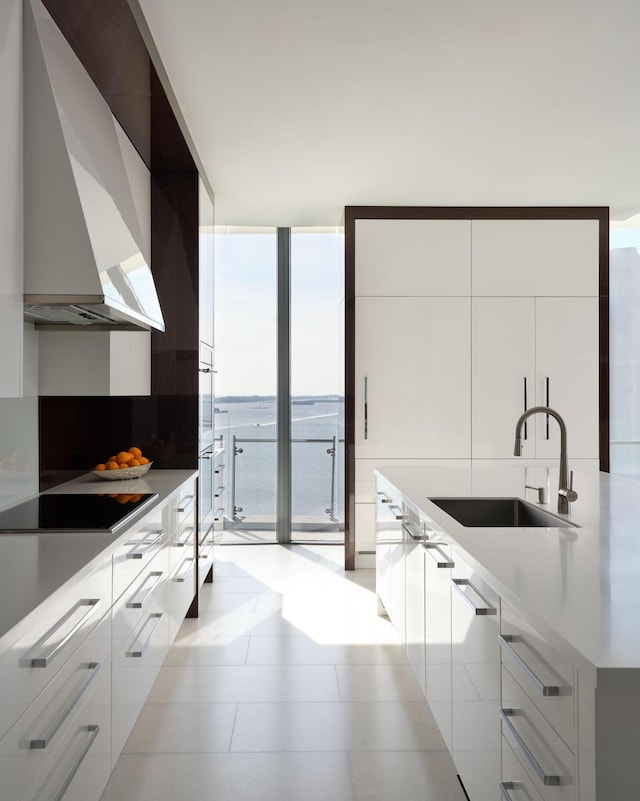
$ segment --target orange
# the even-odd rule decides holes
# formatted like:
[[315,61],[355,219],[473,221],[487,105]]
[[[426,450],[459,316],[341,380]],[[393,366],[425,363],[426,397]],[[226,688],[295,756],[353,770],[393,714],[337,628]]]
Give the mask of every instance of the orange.
[[142,465],[147,464],[149,463],[149,459],[143,456],[140,456],[138,460],[141,466]]
[[118,468],[121,469],[125,469],[130,467],[129,463],[124,462],[119,464],[118,463]]
[[133,457],[138,457],[142,455],[142,451],[139,448],[135,447],[131,447],[128,452],[135,456]]
[[118,494],[116,497],[116,501],[121,504],[127,503],[131,498],[132,496],[128,494]]
[[107,462],[111,461],[115,462],[116,460],[116,456],[114,455],[115,456],[111,456],[106,460]]
[[118,469],[119,467],[118,463],[114,460],[109,460],[105,465],[105,469],[109,470]]
[[132,467],[140,466],[141,463],[140,462],[136,457],[129,462],[129,466]]
[[106,468],[105,464],[101,463],[100,463],[95,466],[94,470],[99,471],[104,471]]
[[133,454],[123,451],[122,451],[117,454],[115,461],[120,465],[124,464],[128,464],[133,458]]

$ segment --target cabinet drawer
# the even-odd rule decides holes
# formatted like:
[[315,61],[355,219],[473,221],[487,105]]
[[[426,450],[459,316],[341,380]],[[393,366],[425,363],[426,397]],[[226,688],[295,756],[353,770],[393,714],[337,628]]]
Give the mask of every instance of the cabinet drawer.
[[163,589],[163,607],[167,614],[169,631],[169,642],[172,642],[183,621],[195,594],[195,560],[191,554],[184,554],[182,559],[172,571],[169,579]]
[[502,661],[540,711],[571,749],[575,750],[575,678],[573,666],[543,637],[509,606],[503,603],[500,641],[502,654]]
[[159,598],[153,597],[138,622],[137,626],[114,656],[112,670],[112,760],[114,764],[120,754],[166,656],[169,644],[169,625],[168,616]]
[[108,707],[110,702],[110,625],[109,616],[105,616],[102,621],[86,639],[0,742],[0,799],[18,799],[43,768],[74,725],[83,707],[88,704]]
[[202,584],[206,575],[214,560],[214,547],[215,543],[214,534],[214,523],[210,522],[207,526],[203,534],[201,534],[198,549],[199,575],[199,580]]
[[39,620],[33,627],[4,653],[0,659],[0,737],[4,735],[36,697],[48,684],[108,611],[111,604],[111,556],[105,558],[98,568],[72,586],[65,585],[55,593],[30,616],[31,620]]
[[165,547],[158,553],[134,579],[114,605],[112,615],[113,654],[117,652],[125,641],[131,639],[142,618],[153,608],[157,607],[160,603],[158,599],[162,597],[163,584],[167,581],[169,573],[169,558],[168,551]]
[[169,535],[160,520],[131,534],[123,536],[121,544],[113,558],[113,597],[115,602],[136,578],[140,574],[144,571],[157,554],[168,544]]
[[61,741],[28,787],[21,801],[47,801],[64,798],[64,801],[98,801],[107,782],[111,771],[111,737],[110,678],[106,670],[104,675],[97,678],[95,690],[81,708]]
[[548,801],[569,801],[575,797],[575,771],[573,754],[546,720],[512,676],[503,666],[502,671],[502,705],[500,712],[502,723],[502,733],[513,749],[540,794]]
[[534,786],[531,779],[522,766],[506,739],[502,737],[502,780],[499,785],[501,801],[543,801],[542,797]]

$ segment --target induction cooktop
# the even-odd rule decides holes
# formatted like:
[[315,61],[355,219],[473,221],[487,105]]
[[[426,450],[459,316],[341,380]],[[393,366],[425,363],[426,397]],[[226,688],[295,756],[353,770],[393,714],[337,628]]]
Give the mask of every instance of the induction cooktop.
[[133,513],[138,512],[158,496],[152,493],[138,494],[45,494],[28,500],[13,507],[0,512],[0,532],[97,532],[114,531],[122,525]]

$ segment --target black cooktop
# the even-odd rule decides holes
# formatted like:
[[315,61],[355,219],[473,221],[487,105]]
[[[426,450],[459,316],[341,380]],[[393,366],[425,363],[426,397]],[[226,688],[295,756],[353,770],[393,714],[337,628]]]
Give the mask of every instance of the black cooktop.
[[85,531],[90,532],[113,531],[125,522],[128,517],[150,503],[157,495],[152,493],[138,494],[121,494],[45,494],[0,512],[0,532],[38,532],[42,531],[59,532]]

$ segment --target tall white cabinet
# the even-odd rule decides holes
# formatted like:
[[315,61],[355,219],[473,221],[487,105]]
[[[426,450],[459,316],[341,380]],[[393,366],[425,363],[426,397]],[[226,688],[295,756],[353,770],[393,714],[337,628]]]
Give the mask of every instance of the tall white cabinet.
[[[537,405],[554,407],[567,422],[569,459],[599,460],[600,419],[608,414],[599,407],[606,367],[601,365],[600,298],[602,276],[606,274],[601,239],[608,226],[608,209],[352,209],[346,212],[347,309],[353,309],[351,379],[351,427],[347,423],[350,485],[347,519],[347,567],[372,566],[375,546],[373,468],[390,463],[436,463],[472,459],[513,459],[515,421],[524,410]],[[554,418],[537,415],[527,421],[522,455],[529,460],[559,457],[559,428]]]
[[355,511],[356,529],[355,566],[373,566],[375,550],[373,468],[389,462],[421,463],[425,460],[469,459],[471,452],[471,355],[470,348],[471,326],[471,222],[467,220],[389,220],[358,220],[356,224],[355,315],[355,406],[354,429],[358,493]]

